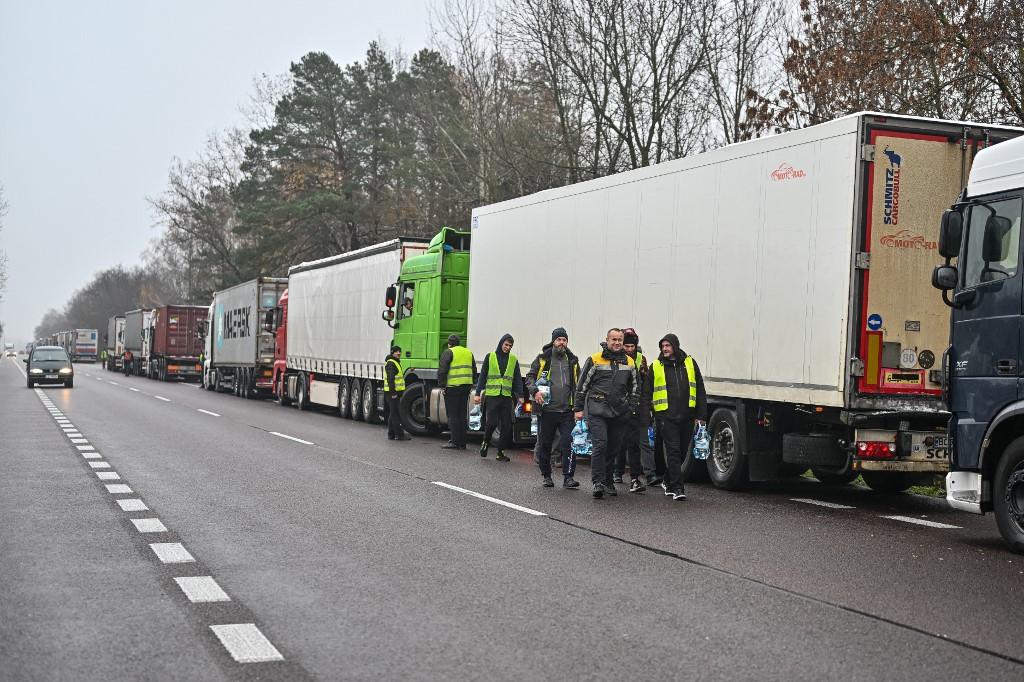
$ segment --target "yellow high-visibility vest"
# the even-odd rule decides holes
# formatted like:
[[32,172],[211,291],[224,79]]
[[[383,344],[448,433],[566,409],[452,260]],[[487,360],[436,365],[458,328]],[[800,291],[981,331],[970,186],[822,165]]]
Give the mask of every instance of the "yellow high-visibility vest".
[[[405,381],[403,371],[400,362],[393,358],[389,358],[385,364],[394,364],[396,371],[394,379],[395,392],[401,392],[405,390]],[[384,392],[391,392],[387,380],[384,381]]]
[[513,374],[517,359],[515,355],[509,353],[508,362],[504,374],[501,373],[496,357],[496,353],[491,353],[489,357],[488,372],[487,381],[484,392],[485,396],[512,396]]
[[462,386],[466,386],[472,384],[473,376],[473,367],[474,361],[472,353],[467,348],[460,346],[453,346],[451,349],[453,355],[447,378],[447,386],[451,387]]
[[[668,394],[664,366],[660,359],[650,364],[653,372],[653,394],[652,405],[655,412],[667,411],[669,405]],[[689,394],[688,405],[691,409],[696,407],[697,385],[693,357],[687,356],[684,363],[689,384]]]

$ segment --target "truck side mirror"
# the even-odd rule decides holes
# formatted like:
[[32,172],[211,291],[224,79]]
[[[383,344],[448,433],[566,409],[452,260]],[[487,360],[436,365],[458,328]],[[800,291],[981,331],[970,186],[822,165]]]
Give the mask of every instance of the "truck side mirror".
[[932,286],[937,289],[944,291],[949,291],[955,289],[958,283],[958,272],[956,267],[951,265],[941,265],[934,268],[932,276]]
[[395,306],[397,298],[397,287],[394,285],[392,285],[387,288],[386,293],[386,298],[385,307],[392,310]]
[[947,209],[942,216],[939,237],[938,249],[941,256],[945,258],[953,258],[958,256],[962,238],[963,222],[963,215],[959,210],[953,209]]

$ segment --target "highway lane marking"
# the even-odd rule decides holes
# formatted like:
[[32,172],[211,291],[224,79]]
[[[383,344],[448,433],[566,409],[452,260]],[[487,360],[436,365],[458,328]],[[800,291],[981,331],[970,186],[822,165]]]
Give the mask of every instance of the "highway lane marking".
[[880,517],[882,518],[935,528],[948,529],[961,529],[962,527],[954,525],[931,521],[912,517],[896,515]]
[[130,519],[130,520],[138,532],[143,533],[168,532],[166,526],[157,518],[143,518],[139,519]]
[[[100,377],[95,377],[96,380],[101,382],[104,380]],[[89,375],[88,375],[86,376],[91,376]]]
[[95,450],[95,447],[91,445],[76,445],[75,447],[80,451],[91,451]]
[[95,459],[103,457],[99,452],[93,451],[87,451],[80,454],[86,459]]
[[140,389],[132,387],[129,387],[129,390],[133,392],[140,392]]
[[190,563],[195,561],[194,557],[187,551],[181,543],[150,543],[150,547],[157,557],[163,563]]
[[111,471],[97,471],[96,474],[99,480],[121,480],[121,478],[117,472]]
[[193,577],[175,577],[175,581],[191,603],[223,602],[232,601],[226,593],[219,585],[212,576],[195,576]]
[[128,499],[118,499],[116,501],[122,511],[128,512],[145,511],[149,510],[148,506],[140,499],[136,498],[132,498]]
[[108,484],[105,486],[109,494],[130,494],[134,491],[126,484]]
[[535,516],[547,516],[547,514],[542,512],[489,496],[440,481],[433,481],[432,484],[471,496],[503,506]]
[[221,415],[217,413],[203,409],[197,407],[197,411],[214,417],[220,417]]
[[292,436],[278,432],[271,431],[267,433],[269,433],[276,436],[287,439],[304,444],[309,445],[314,445],[314,443],[309,441],[305,440]]
[[71,443],[80,444],[86,444],[90,441],[84,438],[75,438],[73,437],[69,439]]
[[166,402],[171,402],[171,400],[165,397],[157,395],[152,396],[159,400]]
[[235,661],[242,663],[277,661],[281,661],[285,658],[262,633],[253,622],[242,624],[225,624],[209,626]]
[[108,383],[115,386],[119,386],[118,382],[108,380]]
[[88,463],[91,469],[104,469],[112,467],[108,462],[102,461],[89,461]]
[[791,498],[790,501],[814,505],[836,509],[853,509],[856,507],[840,504],[817,500],[806,498]]

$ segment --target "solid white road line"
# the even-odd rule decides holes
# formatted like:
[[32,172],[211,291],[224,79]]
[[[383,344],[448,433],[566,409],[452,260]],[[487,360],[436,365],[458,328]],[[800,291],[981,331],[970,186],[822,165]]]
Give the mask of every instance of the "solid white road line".
[[959,526],[910,517],[904,516],[895,515],[891,516],[882,516],[881,518],[889,519],[919,525],[935,528],[948,529],[958,529],[962,528]]
[[103,480],[121,480],[121,478],[117,472],[111,471],[98,471],[97,474],[98,479]]
[[157,395],[152,396],[159,400],[166,402],[171,402],[171,400],[165,397]]
[[281,654],[253,623],[244,624],[226,624],[210,626],[223,645],[228,651],[235,661],[242,663],[276,661],[285,660]]
[[105,486],[109,494],[130,494],[134,491],[126,484],[108,484]]
[[836,509],[853,509],[856,507],[840,504],[817,500],[804,498],[791,498],[790,501],[814,505]]
[[103,461],[91,461],[87,463],[93,469],[106,469],[111,467],[110,463]]
[[220,417],[221,415],[217,413],[203,409],[197,407],[197,411],[214,417]]
[[503,506],[535,516],[548,516],[545,513],[492,497],[440,481],[434,481],[433,484],[468,495]]
[[185,549],[181,543],[150,543],[151,548],[162,563],[187,563],[194,562],[192,555]]
[[129,390],[133,392],[140,392],[140,389],[132,387],[129,387]]
[[130,519],[130,520],[136,528],[139,533],[167,532],[166,526],[157,518],[143,518],[141,519]]
[[122,510],[128,512],[145,511],[149,510],[148,506],[140,499],[135,498],[131,499],[120,499],[116,500],[117,503]]
[[196,603],[213,602],[226,602],[232,600],[211,576],[196,576],[194,577],[179,577],[173,578],[190,602]]
[[309,445],[314,445],[314,443],[309,441],[285,434],[271,431],[270,434],[304,444]]

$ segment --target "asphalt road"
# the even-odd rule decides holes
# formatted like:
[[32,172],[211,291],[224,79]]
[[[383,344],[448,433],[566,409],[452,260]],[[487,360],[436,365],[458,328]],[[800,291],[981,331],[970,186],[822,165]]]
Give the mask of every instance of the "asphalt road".
[[[122,376],[79,364],[75,388],[26,389],[20,362],[3,360],[0,369],[0,632],[0,677],[13,680],[216,679],[591,679],[595,677],[737,679],[1021,679],[1024,675],[1024,631],[1020,626],[1024,558],[1004,550],[991,519],[949,511],[943,502],[909,495],[883,496],[857,488],[831,489],[806,479],[735,494],[688,485],[689,501],[676,502],[653,492],[594,501],[586,490],[543,489],[530,452],[517,453],[508,464],[438,449],[439,439],[387,442],[384,428],[172,384]],[[590,478],[585,464],[576,478]]]

